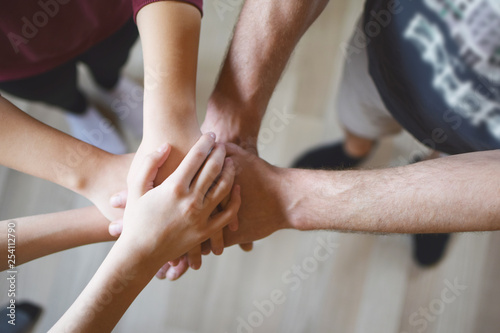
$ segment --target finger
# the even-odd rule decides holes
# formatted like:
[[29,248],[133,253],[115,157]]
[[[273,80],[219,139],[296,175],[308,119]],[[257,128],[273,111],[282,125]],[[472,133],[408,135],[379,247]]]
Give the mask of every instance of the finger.
[[165,144],[161,146],[156,151],[150,154],[146,157],[140,170],[134,178],[134,183],[129,187],[130,191],[134,193],[134,196],[139,197],[143,195],[154,187],[154,181],[158,172],[158,170],[164,163],[168,157],[171,150],[171,145]]
[[162,280],[166,278],[166,275],[171,266],[169,263],[165,263],[158,271],[155,275],[158,279]]
[[205,240],[201,245],[201,249],[202,255],[206,255],[210,254],[211,250],[211,245],[210,240]]
[[206,195],[204,203],[211,209],[215,209],[224,198],[230,193],[233,186],[235,174],[234,163],[231,158],[226,158],[222,172],[217,182],[210,190]]
[[198,245],[192,249],[188,252],[187,256],[189,265],[192,269],[197,270],[201,267],[202,262],[201,253],[201,247],[202,246]]
[[248,252],[252,251],[253,247],[253,242],[249,242],[251,243],[247,243],[239,244],[240,247],[243,251]]
[[216,255],[220,255],[223,253],[224,247],[224,242],[222,230],[212,235],[210,239],[211,246],[212,252]]
[[205,196],[209,189],[215,182],[219,176],[222,170],[224,165],[226,152],[225,151],[224,145],[217,143],[206,160],[204,164],[193,181],[190,188],[194,191],[197,191]]
[[189,188],[195,176],[207,158],[210,152],[215,144],[215,134],[211,133],[202,135],[199,139],[190,150],[179,166],[174,172],[171,176],[176,178],[180,183],[180,184],[185,186],[185,188]]
[[123,221],[121,218],[110,223],[108,227],[109,234],[114,237],[118,237],[120,236],[123,229]]
[[230,231],[234,231],[233,232],[238,230],[239,226],[239,221],[237,215],[230,223],[229,221],[228,227]]
[[174,260],[168,262],[170,265],[174,267],[178,265],[183,256],[180,257]]
[[[239,227],[239,221],[237,217],[231,221],[228,225],[228,229],[231,231],[237,231]],[[217,209],[218,211],[222,211],[223,209],[223,207],[227,206],[228,203],[230,199],[230,195],[227,195],[218,206]]]
[[169,280],[174,281],[178,279],[189,269],[188,260],[186,256],[183,256],[181,260],[179,261],[178,265],[174,267],[170,267],[166,274],[166,276]]
[[211,237],[215,233],[221,230],[231,221],[236,217],[241,203],[240,189],[239,185],[235,185],[231,193],[231,198],[229,203],[223,211],[214,216],[210,219],[210,223],[208,229]]
[[236,144],[232,143],[225,143],[226,152],[228,156],[235,155],[245,150]]
[[128,190],[124,190],[120,192],[113,195],[110,199],[110,205],[114,208],[125,208],[127,200],[128,192]]

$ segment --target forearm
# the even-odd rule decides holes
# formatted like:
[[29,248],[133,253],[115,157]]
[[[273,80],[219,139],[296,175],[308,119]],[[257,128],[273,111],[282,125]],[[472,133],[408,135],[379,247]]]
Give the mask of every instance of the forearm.
[[31,117],[0,96],[0,142],[0,164],[30,175],[48,180],[81,194],[85,195],[100,165],[100,163],[111,155],[93,146],[75,139],[70,136],[42,123]]
[[[1,236],[0,242],[1,256],[7,259],[7,243],[9,238],[15,239],[15,264],[19,265],[38,258],[54,253],[83,245],[105,241],[114,240],[109,234],[108,229],[109,222],[99,211],[95,206],[85,208],[49,214],[27,217],[13,219],[0,222]],[[8,269],[6,260],[0,262],[0,270]],[[9,225],[14,227],[9,232]]]
[[221,113],[221,117],[230,116],[237,118],[233,123],[242,136],[251,136],[256,140],[261,121],[273,92],[290,57],[291,53],[302,36],[323,10],[328,0],[311,0],[267,1],[247,0],[243,7],[217,84],[209,102],[208,114],[216,111]]
[[131,249],[130,245],[119,239],[115,244],[89,283],[72,305],[49,332],[110,332],[137,296],[153,277],[159,266],[146,261]]
[[168,142],[172,147],[172,157],[165,167],[171,172],[180,162],[187,152],[200,136],[199,125],[196,116],[195,99],[197,61],[201,16],[197,8],[187,3],[171,1],[161,1],[147,5],[140,10],[137,17],[137,22],[141,38],[144,56],[145,78],[144,113],[144,136],[141,149],[151,152],[163,143]]
[[327,171],[287,170],[286,184],[288,203],[287,209],[296,228],[304,230],[325,229],[390,233],[431,233],[496,230],[500,229],[500,151],[490,151],[453,156],[419,163],[403,167],[379,170],[333,172]]

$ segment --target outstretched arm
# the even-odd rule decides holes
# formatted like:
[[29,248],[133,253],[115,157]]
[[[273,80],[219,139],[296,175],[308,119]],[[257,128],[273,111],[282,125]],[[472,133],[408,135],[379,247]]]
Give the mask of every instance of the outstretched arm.
[[[153,189],[153,183],[159,167],[166,161],[170,148],[164,146],[144,160],[135,177],[129,183],[129,199],[124,218],[124,228],[122,234],[90,282],[78,298],[51,330],[55,332],[77,331],[82,332],[110,332],[135,298],[148,283],[163,263],[172,260],[186,252],[195,245],[199,244],[224,227],[236,215],[240,202],[237,186],[232,190],[234,175],[234,165],[230,159],[225,159],[224,146],[215,146],[215,139],[205,134],[194,146],[180,165],[163,183]],[[211,214],[220,201],[231,192],[231,201],[224,211],[216,215]],[[224,165],[222,172],[219,165]]]
[[111,208],[108,197],[126,187],[126,177],[131,161],[131,155],[112,155],[84,142],[78,140],[38,121],[20,110],[0,95],[0,164],[25,173],[56,183],[88,198],[103,212],[108,219],[115,219],[123,215],[123,210]]
[[[169,1],[152,2],[140,9],[137,15],[137,23],[140,34],[144,57],[144,84],[145,88],[144,103],[144,136],[140,147],[137,153],[137,160],[141,161],[147,152],[164,142],[168,142],[172,148],[171,156],[158,175],[157,183],[161,183],[177,166],[201,134],[196,116],[195,101],[196,91],[196,75],[201,16],[200,11],[194,6],[185,2]],[[134,162],[132,171],[136,167]]]
[[[330,229],[390,233],[437,233],[496,230],[500,229],[500,151],[487,151],[440,158],[402,167],[378,170],[334,172],[321,171],[311,172],[300,170],[290,172],[289,176],[299,181],[292,186],[297,194],[290,203],[297,213],[292,215],[292,220],[295,227],[302,230],[317,229]],[[303,195],[306,187],[312,196],[307,198]]]
[[[168,142],[172,148],[171,156],[166,164],[161,169],[155,182],[160,183],[176,168],[187,152],[201,135],[196,115],[195,95],[199,37],[201,21],[200,11],[194,6],[185,2],[169,1],[159,1],[145,6],[138,12],[137,19],[144,55],[145,78],[144,115],[144,137],[136,156],[136,160],[141,160],[146,152],[164,142]],[[188,254],[189,263],[192,268],[198,269],[201,264],[201,248],[198,246]],[[214,235],[212,242],[212,248],[214,252],[221,253],[224,247],[221,235]],[[134,161],[129,177],[133,176],[136,171],[137,166]]]
[[[0,221],[0,256],[7,259],[8,255],[14,254],[12,264],[17,266],[35,259],[54,253],[83,245],[106,241],[114,240],[115,238],[109,235],[108,229],[109,221],[101,214],[97,208],[92,206],[85,208],[49,214]],[[0,270],[4,270],[8,268],[7,260],[0,263]],[[7,252],[10,248],[11,252]]]
[[323,171],[277,168],[235,145],[226,145],[227,153],[235,161],[237,173],[236,183],[241,185],[243,205],[238,213],[239,227],[237,232],[224,231],[225,246],[252,241],[263,238],[280,229],[291,228],[302,230],[313,230],[318,229],[383,233],[439,233],[500,230],[500,150],[464,154],[436,159],[401,167],[376,170],[346,171]]
[[302,36],[323,10],[329,0],[297,0],[277,1],[247,0],[243,7],[235,29],[233,38],[225,60],[217,83],[209,102],[206,118],[202,126],[203,132],[214,131],[222,142],[232,142],[249,148],[256,149],[256,143],[260,125],[270,99],[294,48]]

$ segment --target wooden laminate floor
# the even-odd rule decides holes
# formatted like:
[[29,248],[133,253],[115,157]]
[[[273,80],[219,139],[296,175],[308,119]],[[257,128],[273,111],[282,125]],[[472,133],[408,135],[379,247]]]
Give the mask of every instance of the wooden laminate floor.
[[[202,270],[189,272],[178,282],[153,281],[136,300],[116,327],[115,332],[223,333],[228,332],[296,333],[307,332],[379,332],[384,333],[437,332],[442,333],[499,332],[500,263],[495,259],[500,251],[500,232],[476,233],[454,235],[444,259],[438,266],[428,269],[418,268],[411,259],[411,237],[401,235],[371,235],[328,232],[309,232],[281,231],[258,243],[250,254],[235,248],[227,249],[223,256],[205,258]],[[300,152],[316,144],[340,138],[341,134],[335,111],[335,99],[342,63],[340,43],[347,40],[362,6],[362,0],[332,2],[300,43],[272,100],[263,127],[267,126],[273,113],[285,110],[297,116],[280,132],[274,132],[271,139],[267,138],[261,150],[262,157],[279,166],[287,166]],[[35,331],[46,332],[71,304],[92,276],[112,244],[98,244],[83,247],[46,257],[19,267],[18,280],[18,300],[27,299],[43,305],[45,311]],[[84,199],[55,185],[0,167],[0,220],[73,208],[89,204]],[[200,52],[198,84],[198,112],[201,119],[240,6],[232,0],[206,1]],[[381,167],[405,163],[413,152],[422,148],[404,133],[397,137],[384,140],[366,166]],[[41,120],[62,129],[66,129],[63,117],[55,110],[39,105],[16,101],[20,107]],[[141,53],[137,45],[126,70],[127,75],[139,80],[142,76]],[[7,301],[6,273],[0,273],[0,304]],[[331,244],[323,262],[316,259],[314,250],[322,244]],[[217,3],[226,3],[228,11],[217,12]],[[300,266],[303,273],[293,273]],[[84,75],[83,85],[89,84]]]

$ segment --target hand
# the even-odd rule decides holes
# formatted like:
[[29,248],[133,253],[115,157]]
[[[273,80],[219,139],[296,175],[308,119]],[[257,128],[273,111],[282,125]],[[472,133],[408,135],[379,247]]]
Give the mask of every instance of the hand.
[[269,164],[255,155],[233,144],[226,144],[226,149],[227,155],[234,161],[236,169],[236,175],[235,183],[241,186],[241,198],[243,203],[238,212],[238,220],[239,226],[238,231],[234,232],[224,228],[224,242],[225,246],[230,246],[235,244],[248,243],[268,236],[279,229],[291,228],[286,208],[282,200],[286,194],[281,188],[285,180],[283,170]]
[[[161,279],[167,277],[176,279],[184,274],[188,267],[190,267],[196,270],[201,267],[201,258],[202,252],[201,245],[197,245],[187,253],[184,259],[188,259],[187,260],[188,265],[178,265],[179,260],[170,262],[169,264],[164,265],[157,275],[157,277]],[[213,234],[210,240],[211,250],[217,255],[222,254],[224,247],[223,235],[222,231]],[[212,161],[223,161],[226,154],[224,145],[216,143],[210,154]],[[127,196],[127,191],[122,191],[113,197],[111,200],[115,207],[119,208],[123,208],[126,206]],[[120,219],[110,224],[109,229],[110,234],[117,237],[120,235],[123,223]],[[211,178],[217,180],[222,170],[223,164],[213,164]],[[229,226],[230,230],[237,230],[238,226],[238,222],[236,218],[230,222]],[[199,172],[193,182],[198,182],[203,174]],[[229,199],[229,195],[224,202],[222,208],[226,206]],[[220,209],[216,209],[212,214],[220,212]],[[217,185],[215,181],[213,185]],[[180,263],[186,262],[184,260]]]
[[[224,197],[230,193],[233,183],[235,170],[232,160],[223,156],[210,153],[215,144],[214,138],[209,135],[203,135],[193,147],[177,169],[162,183],[153,189],[153,184],[159,168],[166,161],[170,148],[166,146],[149,156],[139,171],[129,182],[129,197],[124,217],[123,230],[121,239],[129,242],[131,247],[143,255],[159,268],[164,262],[175,259],[209,238],[216,232],[220,230],[235,218],[240,204],[239,186],[235,186],[232,192],[231,201],[224,211],[213,216],[210,215]],[[217,172],[222,164],[222,172]]]

